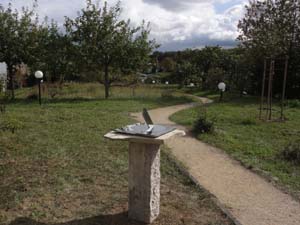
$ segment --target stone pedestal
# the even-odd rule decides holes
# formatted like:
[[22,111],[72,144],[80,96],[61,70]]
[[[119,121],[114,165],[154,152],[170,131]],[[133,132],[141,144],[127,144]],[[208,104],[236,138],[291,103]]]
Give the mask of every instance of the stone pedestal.
[[121,140],[130,142],[129,143],[129,209],[128,214],[129,218],[135,220],[146,223],[151,223],[159,216],[160,200],[160,147],[164,142],[166,140],[172,136],[180,134],[181,135],[185,134],[183,131],[176,130],[156,138],[150,138],[138,136],[120,134],[113,131],[103,136],[112,140]]
[[156,144],[146,144],[130,142],[129,147],[129,218],[139,221],[150,223],[159,215],[160,197],[160,146]]

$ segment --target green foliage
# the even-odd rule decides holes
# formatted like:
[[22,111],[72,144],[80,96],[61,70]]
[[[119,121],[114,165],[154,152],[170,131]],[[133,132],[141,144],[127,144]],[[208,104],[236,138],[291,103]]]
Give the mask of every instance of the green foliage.
[[[215,90],[219,81],[224,81],[230,89],[241,92],[246,90],[250,93],[253,92],[253,76],[252,67],[253,63],[246,54],[245,50],[239,47],[232,49],[223,49],[219,46],[206,46],[205,48],[192,50],[190,49],[178,52],[155,52],[151,58],[157,59],[160,65],[175,63],[175,70],[169,74],[169,76],[164,78],[163,81],[167,80],[172,83],[180,84],[182,87],[192,82],[193,83],[198,86],[202,86],[203,90]],[[166,66],[171,67],[173,66]]]
[[247,51],[247,59],[252,67],[251,71],[255,74],[255,78],[250,82],[255,89],[261,89],[262,84],[261,83],[263,71],[263,62],[266,57],[271,58],[276,60],[275,64],[276,68],[275,75],[276,75],[274,89],[274,94],[281,94],[282,90],[282,85],[284,66],[284,60],[285,56],[289,56],[289,60],[286,95],[291,98],[300,97],[300,89],[299,85],[294,85],[300,82],[299,66],[300,46],[300,9],[299,1],[294,0],[290,1],[282,0],[271,0],[265,1],[256,0],[248,2],[250,3],[245,6],[245,13],[244,18],[239,21],[238,28],[240,30],[240,34],[238,38],[241,42],[241,46]]
[[193,126],[193,131],[195,134],[212,133],[214,130],[214,122],[209,120],[208,120],[206,116],[201,115],[195,122]]
[[219,82],[220,82],[224,81],[225,77],[225,71],[220,68],[217,67],[209,69],[208,74],[208,76],[206,82],[206,87],[212,90],[216,89]]
[[31,57],[33,50],[35,46],[32,45],[32,34],[35,29],[36,31],[36,24],[33,19],[34,13],[34,9],[23,8],[21,13],[13,9],[11,4],[11,2],[6,10],[0,3],[0,62],[6,62],[8,69],[8,77],[10,85],[11,92],[11,97],[14,98],[14,94],[15,72],[16,67],[22,63],[27,63]]
[[282,157],[286,160],[297,164],[300,165],[300,140],[296,140],[291,143],[287,144],[289,145],[285,147],[281,153]]
[[21,121],[14,118],[13,117],[5,116],[6,117],[2,117],[0,121],[0,132],[10,131],[11,133],[15,133],[15,131],[16,131],[23,128],[24,126],[24,125]]
[[108,98],[109,94],[109,88],[112,83],[119,80],[121,75],[129,74],[143,68],[147,63],[148,57],[151,52],[156,46],[154,40],[148,40],[149,34],[150,32],[149,25],[145,26],[144,22],[140,27],[132,27],[129,20],[127,21],[120,19],[121,8],[120,7],[120,2],[114,6],[109,8],[106,1],[103,8],[93,3],[89,0],[86,0],[87,5],[86,8],[82,9],[79,15],[74,19],[67,18],[65,24],[66,30],[75,45],[78,56],[82,62],[86,63],[87,67],[82,69],[86,69],[99,71],[100,77],[98,81],[104,84],[105,88],[105,97]]
[[297,38],[300,34],[299,19],[300,21],[299,8],[297,1],[276,0],[274,1],[262,1],[256,0],[250,2],[249,5],[245,6],[246,12],[245,16],[239,23],[238,27],[241,32],[241,34],[238,39],[241,40],[243,45],[247,48],[254,50],[258,54],[267,57],[273,57],[288,54],[292,46],[296,41],[299,42]]
[[207,110],[205,106],[202,106],[199,110],[198,108],[197,114],[198,114],[197,118],[193,123],[192,132],[196,134],[196,135],[200,134],[209,133],[213,133],[214,131],[214,123],[212,119],[208,119],[207,114]]
[[300,108],[300,100],[296,99],[292,99],[294,100],[288,100],[287,102],[287,106],[291,108]]
[[167,57],[165,58],[160,62],[160,66],[163,71],[168,72],[174,72],[176,68],[176,63],[171,57]]
[[74,77],[78,76],[78,70],[79,64],[75,66],[75,63],[80,63],[76,61],[76,56],[74,46],[72,45],[70,37],[59,30],[57,23],[53,21],[49,24],[46,18],[43,24],[39,25],[34,35],[39,47],[34,53],[30,65],[33,71],[40,70],[44,71],[45,79],[52,82],[58,82],[63,83],[65,79],[74,79]]
[[257,123],[256,119],[251,117],[247,117],[249,118],[242,119],[241,124],[244,125],[256,125]]

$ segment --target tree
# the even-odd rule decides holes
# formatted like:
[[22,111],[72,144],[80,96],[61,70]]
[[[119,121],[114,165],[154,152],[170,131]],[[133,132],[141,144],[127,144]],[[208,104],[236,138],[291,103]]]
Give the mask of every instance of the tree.
[[296,84],[300,81],[299,69],[300,41],[300,4],[298,0],[293,0],[289,1],[285,0],[265,0],[267,1],[252,0],[246,8],[246,12],[244,18],[239,21],[238,27],[241,33],[237,39],[241,41],[241,45],[247,50],[247,54],[253,58],[252,60],[256,62],[257,71],[260,72],[256,74],[257,78],[257,83],[260,83],[260,77],[262,73],[262,64],[264,58],[269,57],[275,59],[282,58],[287,55],[289,56],[289,60],[288,93],[300,93],[300,86]]
[[202,82],[202,86],[205,90],[206,84],[209,74],[210,69],[214,68],[219,66],[222,53],[222,51],[221,47],[217,46],[206,46],[206,47],[200,50],[195,51],[195,56],[193,60],[193,65],[194,63],[199,77],[201,78]]
[[[43,24],[39,25],[36,31],[33,35],[35,35],[34,39],[37,44],[33,54],[32,55],[30,65],[35,70],[39,69],[43,71],[45,75],[47,80],[51,82],[57,82],[57,81],[61,84],[64,82],[65,78],[68,74],[76,73],[77,66],[74,65],[80,61],[75,62],[76,57],[72,57],[76,55],[69,36],[59,31],[57,23],[52,20],[49,25],[46,18]],[[31,45],[34,46],[34,43]]]
[[299,35],[299,7],[296,0],[289,1],[283,0],[271,0],[263,1],[253,0],[255,1],[250,1],[249,6],[246,6],[246,13],[243,19],[239,21],[238,27],[241,32],[238,39],[242,41],[242,45],[250,49],[256,50],[256,53],[263,54],[264,56],[271,57],[289,53],[291,47],[296,40],[294,36]]
[[121,8],[120,7],[120,2],[114,6],[109,8],[106,2],[102,8],[92,3],[92,0],[87,0],[87,4],[86,8],[82,9],[78,17],[74,19],[66,18],[65,26],[68,34],[70,35],[80,57],[85,62],[87,67],[96,71],[99,71],[99,74],[103,74],[104,79],[98,80],[104,84],[105,88],[105,98],[109,98],[109,90],[111,83],[119,79],[120,75],[129,74],[138,69],[140,69],[147,64],[149,55],[156,46],[155,41],[153,40],[148,40],[150,31],[148,26],[143,23],[141,26],[134,28],[130,25],[130,21],[125,21],[120,19]]
[[161,62],[160,65],[163,69],[164,71],[168,72],[172,72],[174,71],[176,67],[176,63],[172,58],[168,57],[164,58]]
[[33,30],[36,25],[32,19],[34,13],[34,9],[27,9],[23,8],[21,15],[17,10],[13,10],[11,3],[6,10],[1,4],[0,6],[0,62],[4,62],[7,64],[8,72],[9,86],[11,90],[11,98],[14,99],[14,89],[15,73],[16,67],[22,63],[26,63],[27,58],[29,58],[30,52],[30,37],[29,33]]

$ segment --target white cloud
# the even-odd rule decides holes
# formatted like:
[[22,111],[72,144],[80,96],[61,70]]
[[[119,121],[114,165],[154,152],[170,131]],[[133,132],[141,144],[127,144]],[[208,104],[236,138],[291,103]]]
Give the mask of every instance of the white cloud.
[[[243,10],[243,6],[246,0],[156,0],[122,0],[123,13],[122,18],[130,18],[133,25],[137,26],[144,20],[151,23],[152,37],[156,39],[158,43],[162,44],[162,49],[166,50],[179,49],[189,47],[194,47],[218,43],[232,45],[237,35],[237,22],[242,16]],[[85,0],[71,0],[67,1],[57,0],[39,0],[39,14],[43,17],[47,15],[56,20],[62,25],[65,16],[74,17],[76,14],[85,4]],[[27,0],[12,0],[13,4],[19,7],[24,4],[31,5],[33,1]],[[0,0],[0,4],[7,4],[8,0]],[[109,0],[109,4],[115,4],[118,0]],[[221,12],[217,12],[216,7],[221,8]]]

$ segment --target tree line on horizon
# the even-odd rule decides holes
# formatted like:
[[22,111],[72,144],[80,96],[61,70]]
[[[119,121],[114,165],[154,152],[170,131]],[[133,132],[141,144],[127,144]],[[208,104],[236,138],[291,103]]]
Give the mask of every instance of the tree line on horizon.
[[219,46],[207,46],[201,49],[188,49],[183,51],[163,52],[154,52],[153,59],[157,66],[153,69],[163,72],[163,80],[172,80],[183,85],[189,84],[190,82],[195,83],[207,90],[217,89],[217,84],[222,81],[226,83],[229,89],[242,93],[245,91],[250,94],[259,95],[261,91],[265,59],[267,63],[266,73],[270,72],[269,65],[272,59],[275,63],[275,72],[273,90],[274,96],[280,97],[282,90],[283,77],[285,68],[285,62],[288,56],[287,96],[290,98],[300,98],[300,2],[296,0],[268,0],[264,1],[254,0],[249,2],[245,7],[245,16],[238,22],[238,27],[240,34],[237,38],[238,46],[230,49],[225,49]]
[[[224,49],[219,46],[207,46],[201,49],[189,49],[173,52],[160,52],[155,50],[158,46],[155,40],[150,40],[150,26],[144,22],[139,27],[133,27],[129,20],[120,20],[121,10],[120,2],[109,8],[106,2],[102,7],[86,0],[86,7],[82,9],[74,19],[66,17],[63,28],[59,28],[56,22],[45,20],[41,21],[36,13],[37,4],[36,0],[31,9],[23,8],[21,12],[14,10],[11,4],[6,8],[0,5],[0,62],[6,62],[8,67],[9,87],[14,97],[14,89],[16,69],[22,63],[27,64],[31,71],[42,70],[45,74],[48,82],[57,82],[62,83],[66,80],[75,80],[96,81],[102,83],[105,87],[105,97],[109,98],[109,87],[115,82],[128,84],[137,82],[137,72],[157,74],[158,79],[162,82],[166,81],[184,86],[190,83],[194,83],[203,89],[210,90],[215,89],[219,81],[225,82],[230,90],[242,93],[259,94],[261,90],[265,59],[275,61],[274,95],[280,97],[286,56],[289,61],[288,67],[287,94],[288,98],[300,98],[300,3],[296,0],[252,0],[245,7],[245,16],[237,23],[240,34],[237,38],[239,45],[231,49]],[[33,71],[28,79],[33,79]]]

